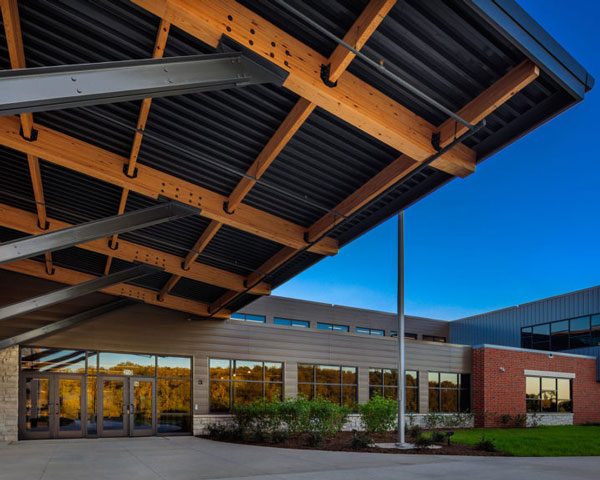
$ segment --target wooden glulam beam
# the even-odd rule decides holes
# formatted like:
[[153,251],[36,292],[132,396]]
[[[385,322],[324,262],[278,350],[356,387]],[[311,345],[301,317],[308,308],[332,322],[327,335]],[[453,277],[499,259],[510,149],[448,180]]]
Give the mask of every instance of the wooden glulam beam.
[[[300,98],[255,160],[247,172],[250,177],[260,178],[317,106],[304,98]],[[367,6],[348,31],[344,38],[345,43],[354,45],[356,49],[360,50],[393,6],[397,0],[371,0]],[[336,82],[356,55],[339,44],[327,61],[330,66],[330,81]],[[251,179],[245,177],[238,184],[228,198],[228,210],[233,212],[256,182]]]
[[[298,250],[290,247],[285,247],[280,250],[272,257],[259,267],[256,272],[250,274],[247,278],[246,284],[250,286],[262,278],[266,274],[271,272],[291,258],[298,252]],[[242,292],[228,291],[210,305],[210,311],[214,312],[227,303],[241,294]]]
[[[465,118],[474,123],[479,122],[539,76],[539,68],[530,62],[526,61],[516,67],[466,105],[461,111]],[[354,192],[335,207],[335,211],[345,216],[351,215],[399,181],[420,165],[408,156],[402,155]],[[270,273],[295,255],[298,251],[285,246],[274,256],[262,265],[257,270],[264,273],[253,272],[246,280],[246,284],[250,285],[263,278],[265,273]],[[317,221],[308,229],[307,236],[308,242],[313,241],[326,233],[332,228],[343,220],[338,216],[328,213]],[[454,122],[448,121],[440,127],[442,146],[446,145],[454,139]],[[231,291],[226,293],[210,306],[212,313],[241,293]],[[450,139],[443,135],[449,135],[448,129],[451,125],[452,131]],[[457,136],[465,133],[466,129],[458,130]]]
[[[378,174],[337,205],[333,210],[345,216],[350,216],[370,201],[402,179],[405,176],[419,166],[419,163],[410,158],[405,156],[401,156],[385,168]],[[313,241],[330,230],[334,226],[343,221],[341,217],[328,213],[323,216],[308,229],[308,240]]]
[[[479,122],[539,77],[540,72],[539,67],[529,60],[525,60],[493,84],[473,100],[468,103],[456,113],[460,116],[474,125]],[[464,125],[460,124],[453,119],[449,119],[439,127],[440,139],[440,143],[441,147],[445,147],[457,137],[465,133],[467,129]]]
[[[371,0],[346,34],[342,40],[360,51],[364,45],[395,4],[397,0]],[[343,74],[356,55],[351,51],[341,45],[337,45],[333,53],[329,58],[330,68],[330,80],[334,82]]]
[[[320,78],[321,65],[327,64],[326,58],[284,31],[262,18],[251,10],[232,0],[131,0],[136,4],[194,35],[204,27],[226,35],[287,71],[289,75],[283,85],[288,89],[417,161],[422,162],[436,153],[431,143],[432,134],[436,132],[435,126],[365,82],[346,71],[341,75],[335,88],[327,87]],[[464,145],[459,145],[435,161],[432,166],[463,178],[475,170],[476,153]]]
[[[137,127],[137,131],[135,132],[127,168],[127,176],[134,176],[135,170],[146,124],[150,110],[152,98],[146,98],[142,100],[138,118]],[[152,58],[163,58],[164,52],[169,33],[170,24],[161,18],[152,54]],[[124,213],[129,193],[129,189],[123,189],[118,211],[119,216]],[[108,256],[105,268],[105,275],[109,274],[112,261],[112,256]],[[111,240],[112,244],[116,244],[119,235],[114,235]]]
[[[26,68],[26,64],[18,8],[17,0],[2,0],[0,5],[11,66],[12,69],[19,69]],[[31,181],[38,215],[38,223],[40,230],[45,229],[46,221],[46,209],[45,205],[42,181],[38,158],[32,155],[27,155]],[[33,115],[30,113],[23,113],[20,117],[23,134],[26,138],[31,138],[33,126]],[[45,259],[46,269],[48,273],[52,273],[53,266],[51,253],[45,253]]]
[[[187,270],[182,269],[182,258],[171,254],[120,239],[115,250],[111,249],[106,238],[78,245],[80,248],[105,255],[109,255],[130,262],[140,262],[159,266],[169,273],[177,274],[190,279],[232,290],[245,291],[245,277],[231,272],[207,265],[195,262],[189,266]],[[0,204],[0,225],[15,230],[34,235],[40,234],[36,224],[35,214],[6,205]],[[49,223],[48,231],[53,231],[69,227],[73,225],[54,219],[48,219]],[[270,285],[262,282],[252,290],[257,294],[270,294]]]
[[[157,297],[157,292],[149,289],[125,284],[119,284],[100,290],[100,291],[111,295],[127,297],[142,301],[149,304],[184,312],[200,316],[209,316],[209,308],[207,304],[174,296],[170,296],[163,301],[159,301]],[[50,277],[46,272],[43,264],[33,260],[22,260],[10,264],[0,265],[2,269],[61,283],[72,285],[85,282],[97,277],[62,267],[55,266],[55,273]],[[223,310],[214,316],[216,318],[225,319],[230,317],[230,311]]]
[[[258,179],[262,176],[293,136],[304,123],[317,106],[304,98],[300,98],[262,150],[250,167],[247,172],[248,176]],[[393,6],[397,0],[371,0],[344,37],[344,41],[355,46],[356,49],[360,50]],[[341,46],[338,45],[329,59],[330,71],[330,79],[335,82],[348,66],[356,54]],[[227,203],[227,211],[233,212],[257,182],[253,179],[244,177],[239,182],[229,197]],[[222,224],[213,220],[200,238],[193,250],[202,251],[210,240],[220,228]],[[172,277],[165,285],[161,291],[161,295],[168,293],[179,280]]]
[[[138,175],[134,178],[129,178],[122,172],[129,159],[38,124],[33,125],[38,131],[38,139],[34,142],[28,142],[19,135],[19,120],[15,117],[0,117],[0,144],[13,149],[42,158],[48,161],[121,187],[155,198],[159,195],[198,207],[202,216],[219,221],[225,224],[284,245],[301,248],[307,245],[304,238],[305,228],[281,218],[242,203],[233,214],[226,213],[224,207],[227,197],[192,183],[141,164],[137,165]],[[338,252],[337,241],[327,237],[309,250],[324,255],[334,255]]]
[[[219,230],[223,224],[212,219],[211,221],[194,245],[191,250],[186,256],[183,262],[183,268],[186,269],[192,265],[211,240]],[[170,292],[182,277],[179,275],[173,275],[165,284],[161,290],[158,298],[162,298]]]

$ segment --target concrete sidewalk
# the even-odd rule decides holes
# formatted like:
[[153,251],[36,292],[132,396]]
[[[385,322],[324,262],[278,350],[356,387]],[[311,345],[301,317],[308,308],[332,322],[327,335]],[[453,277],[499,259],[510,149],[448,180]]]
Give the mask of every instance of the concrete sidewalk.
[[0,479],[39,480],[154,479],[176,480],[193,479],[266,479],[306,480],[401,479],[405,480],[426,478],[463,479],[467,476],[474,479],[511,480],[536,478],[569,480],[597,478],[600,467],[600,457],[521,458],[501,457],[468,457],[425,455],[355,453],[281,449],[221,443],[192,437],[150,437],[146,438],[23,441],[15,445],[0,446]]

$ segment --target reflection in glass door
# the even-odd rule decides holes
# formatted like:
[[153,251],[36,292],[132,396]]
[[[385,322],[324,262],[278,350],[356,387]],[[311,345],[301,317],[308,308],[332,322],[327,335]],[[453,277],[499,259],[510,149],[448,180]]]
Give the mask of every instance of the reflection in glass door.
[[99,402],[101,409],[98,416],[99,421],[99,436],[124,436],[128,435],[129,426],[128,424],[129,408],[128,400],[127,378],[119,377],[100,377],[100,400]]
[[131,405],[131,434],[134,436],[153,435],[155,431],[155,409],[153,408],[154,402],[154,379],[130,378],[130,385],[131,397],[130,401]]
[[21,412],[19,417],[20,427],[20,432],[23,438],[82,437],[83,433],[82,414],[84,377],[73,375],[40,375],[26,375],[22,376],[21,399]]
[[83,378],[79,377],[70,377],[56,376],[56,391],[55,408],[58,432],[58,437],[79,437],[83,436],[82,409],[83,391],[82,386],[83,382]]
[[24,400],[22,403],[24,407],[24,415],[21,417],[23,422],[22,431],[26,438],[51,438],[50,397],[50,378],[45,377],[25,377],[23,386]]

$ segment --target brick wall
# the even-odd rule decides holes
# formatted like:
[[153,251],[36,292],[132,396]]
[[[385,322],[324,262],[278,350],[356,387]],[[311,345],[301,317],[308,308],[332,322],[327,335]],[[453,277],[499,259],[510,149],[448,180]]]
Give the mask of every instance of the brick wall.
[[573,381],[573,423],[578,424],[586,422],[600,422],[600,384],[596,380],[596,359],[562,355],[554,353],[551,358],[548,352],[525,351],[490,347],[482,347],[473,350],[472,390],[473,411],[475,415],[476,426],[501,426],[499,415],[506,414],[513,416],[526,413],[525,388],[525,370],[532,370],[575,374]]
[[0,350],[0,443],[11,442],[17,441],[18,437],[18,366],[19,368],[18,359],[19,349],[17,345],[6,349]]

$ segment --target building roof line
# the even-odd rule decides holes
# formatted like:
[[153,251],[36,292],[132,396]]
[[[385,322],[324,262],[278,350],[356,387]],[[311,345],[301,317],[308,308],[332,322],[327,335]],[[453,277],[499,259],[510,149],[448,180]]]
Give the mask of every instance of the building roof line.
[[539,299],[498,309],[484,312],[473,315],[466,317],[459,318],[454,320],[450,320],[450,322],[457,322],[474,318],[489,314],[501,312],[507,310],[515,309],[538,303],[543,302],[550,300],[554,300],[558,298],[564,297],[591,290],[600,289],[600,284],[595,286],[589,287],[573,291],[560,294]]
[[493,349],[504,350],[519,351],[527,353],[534,353],[547,355],[551,358],[554,356],[564,356],[569,357],[584,358],[596,360],[596,357],[587,355],[549,351],[536,350],[517,347],[505,346],[489,344],[480,344],[472,347],[474,350],[482,348],[488,348]]

